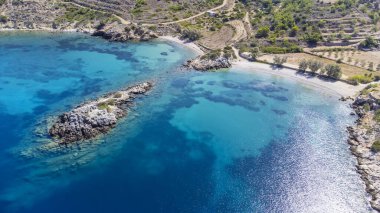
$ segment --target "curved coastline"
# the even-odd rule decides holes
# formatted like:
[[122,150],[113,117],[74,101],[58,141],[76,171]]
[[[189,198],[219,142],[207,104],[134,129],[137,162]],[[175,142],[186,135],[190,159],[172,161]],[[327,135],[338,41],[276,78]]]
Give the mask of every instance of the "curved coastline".
[[[304,84],[315,88],[320,89],[334,95],[341,96],[355,96],[368,85],[362,84],[355,86],[346,83],[341,81],[334,81],[326,79],[322,79],[315,76],[299,74],[296,70],[285,67],[279,69],[272,68],[272,66],[268,64],[257,62],[252,62],[241,59],[232,62],[232,69],[235,68],[241,69],[247,71],[258,73],[264,73],[291,79]],[[161,36],[157,39],[176,43],[184,46],[193,51],[198,55],[204,54],[204,51],[198,46],[194,43],[190,42],[185,42],[175,37],[171,36]]]
[[287,79],[291,79],[301,83],[307,86],[310,86],[314,88],[321,89],[324,91],[334,95],[346,97],[347,96],[354,96],[358,94],[362,90],[367,86],[362,84],[361,85],[355,86],[345,83],[341,81],[334,81],[327,79],[322,79],[315,76],[299,73],[295,70],[287,68],[278,68],[274,69],[268,64],[257,62],[250,62],[241,61],[233,63],[233,68],[237,68],[258,73],[265,73],[286,78]]
[[[246,72],[252,72],[270,74],[270,75],[284,77],[284,79],[290,79],[315,88],[322,89],[330,94],[339,95],[343,95],[342,92],[348,95],[355,95],[353,94],[361,90],[361,89],[357,87],[349,85],[343,82],[332,82],[324,81],[315,77],[313,78],[309,78],[302,75],[296,74],[298,73],[294,70],[286,68],[279,69],[281,70],[272,69],[270,65],[262,63],[252,62],[239,61],[234,63],[232,69],[237,68],[243,70]],[[203,51],[193,43],[185,43],[176,38],[172,37],[161,37],[158,39],[169,40],[185,46],[194,51],[198,54],[203,54]],[[47,31],[50,32],[56,32],[58,33],[63,31]],[[330,88],[330,85],[336,85],[332,88]],[[348,88],[348,92],[344,90]],[[362,85],[363,87],[366,85]]]
[[[362,84],[355,86],[339,81],[332,81],[320,79],[320,78],[307,75],[298,74],[296,70],[284,67],[280,69],[274,69],[268,64],[257,62],[251,62],[241,59],[232,62],[232,68],[237,68],[258,73],[265,73],[286,78],[295,80],[309,86],[316,88],[321,89],[335,95],[342,96],[354,96],[356,95],[368,85]],[[166,41],[175,43],[183,46],[194,52],[198,56],[204,54],[204,52],[199,46],[192,42],[185,42],[176,37],[172,36],[159,36],[156,40]],[[0,32],[19,31],[29,31],[33,32],[37,31],[53,33],[66,32],[75,32],[88,34],[91,31],[84,31],[72,29],[72,30],[41,29],[40,29],[1,29]]]
[[[327,79],[321,79],[315,76],[299,73],[294,69],[285,67],[278,69],[279,68],[274,68],[269,64],[257,62],[250,62],[243,59],[238,59],[232,63],[232,67],[230,69],[236,69],[240,71],[249,72],[262,73],[280,77],[302,83],[305,87],[311,87],[327,94],[343,98],[341,100],[345,100],[349,99],[354,100],[360,93],[363,90],[369,85],[367,84],[361,84],[356,86],[348,84],[342,81],[334,81]],[[371,198],[369,198],[370,204],[374,211],[380,212],[378,189],[378,184],[372,181],[371,177],[378,176],[377,171],[370,170],[368,165],[372,166],[377,163],[371,158],[366,158],[364,159],[370,162],[363,163],[362,151],[360,152],[357,147],[362,146],[367,146],[366,143],[358,142],[357,136],[363,133],[361,122],[362,119],[355,105],[356,100],[354,104],[350,104],[351,108],[359,116],[352,128],[348,126],[348,138],[346,138],[348,146],[352,155],[356,160],[357,162],[355,166],[356,171],[361,178],[366,191]],[[164,37],[169,41],[178,43],[186,46],[192,50],[194,44],[185,43],[176,38]],[[371,148],[366,148],[367,152]],[[350,98],[344,98],[345,97],[352,97]]]

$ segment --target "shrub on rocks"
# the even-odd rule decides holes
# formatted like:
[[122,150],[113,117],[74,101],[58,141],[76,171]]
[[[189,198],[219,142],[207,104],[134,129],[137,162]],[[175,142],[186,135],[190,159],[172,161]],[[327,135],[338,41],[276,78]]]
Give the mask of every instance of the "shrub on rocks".
[[371,149],[375,152],[379,152],[380,150],[380,140],[377,140],[372,144]]
[[198,31],[187,29],[183,30],[182,33],[181,38],[190,41],[190,42],[195,41],[201,38],[201,34]]

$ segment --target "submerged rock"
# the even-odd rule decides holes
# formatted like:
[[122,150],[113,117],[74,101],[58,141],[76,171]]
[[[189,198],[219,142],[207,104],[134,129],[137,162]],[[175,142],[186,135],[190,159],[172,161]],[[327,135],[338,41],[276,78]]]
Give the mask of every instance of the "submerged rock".
[[186,65],[185,63],[185,67],[186,67],[200,71],[205,71],[219,69],[226,68],[230,68],[231,66],[229,59],[223,56],[218,57],[215,59],[211,59],[206,57],[200,56],[192,60],[187,61]]
[[132,100],[139,95],[145,94],[147,92],[152,88],[152,83],[146,82],[112,93],[108,94],[96,100],[85,103],[68,112],[61,114],[49,130],[50,136],[58,140],[59,143],[65,144],[87,139],[90,139],[107,132],[114,127],[119,119],[127,115],[127,108],[130,103],[131,105]]

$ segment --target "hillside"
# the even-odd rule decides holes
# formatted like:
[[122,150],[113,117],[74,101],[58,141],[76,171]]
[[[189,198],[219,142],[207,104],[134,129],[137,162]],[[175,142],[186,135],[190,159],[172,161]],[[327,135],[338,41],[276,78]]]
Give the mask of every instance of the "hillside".
[[[368,82],[379,79],[380,64],[379,60],[380,54],[380,15],[379,0],[341,0],[337,1],[299,0],[294,1],[288,0],[260,0],[256,1],[244,0],[237,1],[231,0],[196,0],[174,1],[136,0],[127,1],[113,0],[102,1],[92,0],[49,1],[45,0],[4,0],[1,7],[0,29],[43,29],[76,30],[87,32],[91,32],[104,27],[109,31],[117,26],[117,32],[128,33],[122,31],[125,26],[133,25],[138,28],[153,31],[159,35],[173,35],[189,41],[194,42],[207,52],[205,58],[214,59],[220,56],[232,59],[238,58],[238,54],[250,60],[263,57],[265,62],[277,63],[273,60],[268,59],[281,57],[284,64],[288,58],[297,57],[294,54],[303,52],[310,55],[308,63],[319,61],[322,65],[313,73],[323,75],[326,71],[322,68],[328,64],[337,64],[343,72],[340,76],[345,80],[355,84]],[[297,60],[290,60],[290,65],[296,68],[300,65],[301,61]]]

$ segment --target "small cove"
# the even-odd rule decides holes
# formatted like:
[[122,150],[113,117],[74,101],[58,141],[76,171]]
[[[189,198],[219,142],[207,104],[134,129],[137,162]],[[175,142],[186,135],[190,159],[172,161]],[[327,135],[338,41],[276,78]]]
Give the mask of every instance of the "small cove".
[[[350,110],[348,106],[338,101],[336,96],[320,93],[295,81],[264,74],[252,73],[233,68],[228,72],[205,73],[186,71],[177,68],[194,54],[184,47],[171,43],[159,41],[140,43],[112,43],[85,35],[69,33],[5,33],[0,38],[0,102],[1,116],[0,170],[0,212],[201,212],[366,212],[370,210],[363,184],[355,170],[355,160],[349,152],[345,139],[347,135],[344,128],[356,119],[349,116]],[[19,153],[28,150],[29,155],[45,137],[34,134],[36,127],[45,125],[46,118],[70,109],[83,101],[137,82],[154,79],[157,85],[148,96],[139,99],[128,117],[121,122],[112,132],[98,139],[58,153],[37,153],[34,157],[26,158],[20,157]]]

